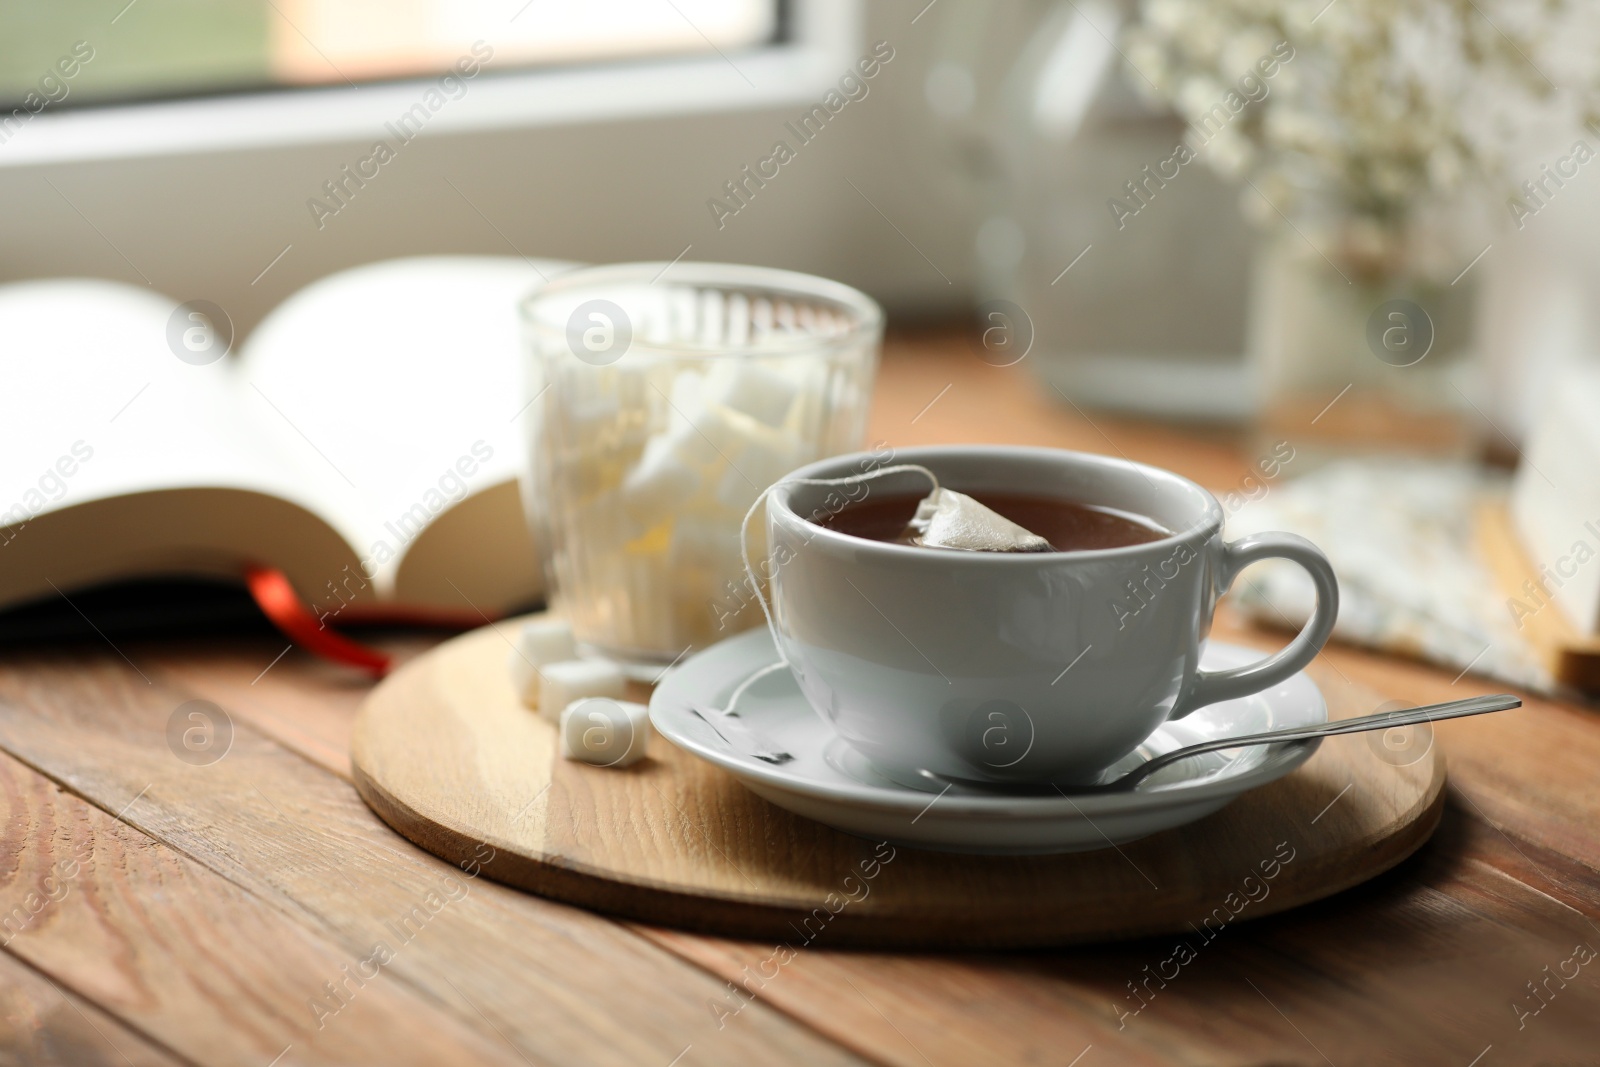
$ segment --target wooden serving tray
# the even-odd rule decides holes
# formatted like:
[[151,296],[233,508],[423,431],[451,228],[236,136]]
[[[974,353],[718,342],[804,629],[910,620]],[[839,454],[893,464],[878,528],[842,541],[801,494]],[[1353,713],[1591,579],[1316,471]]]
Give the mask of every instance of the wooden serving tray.
[[[576,905],[644,921],[790,945],[906,947],[1023,947],[1175,933],[1199,944],[1227,925],[1327,897],[1394,866],[1425,842],[1442,815],[1444,760],[1432,746],[1402,766],[1365,735],[1328,739],[1305,766],[1201,821],[1112,849],[1054,856],[1000,857],[946,854],[862,840],[773,807],[724,773],[653,736],[647,758],[629,769],[599,769],[561,759],[554,728],[514,699],[507,665],[513,621],[458,637],[399,670],[367,696],[351,745],[355,782],[366,803],[401,835],[467,871]],[[1376,711],[1382,697],[1342,685],[1330,699],[1330,714],[1339,719]]]

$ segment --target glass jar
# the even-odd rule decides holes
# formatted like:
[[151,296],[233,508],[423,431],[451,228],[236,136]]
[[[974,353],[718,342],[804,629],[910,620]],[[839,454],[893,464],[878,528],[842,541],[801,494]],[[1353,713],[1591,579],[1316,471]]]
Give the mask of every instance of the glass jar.
[[[685,654],[763,621],[741,554],[744,521],[763,491],[787,473],[813,460],[860,447],[882,333],[882,312],[870,298],[842,284],[786,271],[738,265],[645,263],[582,269],[557,278],[526,301],[523,308],[529,358],[531,458],[525,496],[554,604],[568,616],[582,650],[612,658],[646,679]],[[750,522],[750,559],[763,552],[762,523]]]
[[1250,360],[1262,396],[1258,426],[1264,442],[1291,441],[1310,467],[1336,458],[1364,454],[1402,454],[1453,460],[1476,459],[1483,446],[1483,420],[1472,398],[1480,390],[1474,344],[1474,291],[1472,278],[1460,278],[1456,285],[1421,270],[1360,271],[1348,264],[1341,270],[1296,233],[1267,239],[1254,278],[1249,341]]

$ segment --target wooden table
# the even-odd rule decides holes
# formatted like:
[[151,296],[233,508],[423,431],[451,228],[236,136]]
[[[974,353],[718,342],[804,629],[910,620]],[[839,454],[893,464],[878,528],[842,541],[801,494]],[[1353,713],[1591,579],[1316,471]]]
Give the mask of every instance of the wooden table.
[[[1424,851],[1378,881],[1294,913],[1230,927],[1168,981],[1141,985],[1171,954],[1170,939],[1037,953],[916,955],[831,950],[820,941],[776,968],[771,945],[732,942],[616,921],[458,874],[386,829],[349,787],[348,732],[367,683],[272,641],[234,640],[11,653],[0,666],[0,779],[5,815],[0,861],[0,1063],[128,1064],[455,1063],[547,1064],[880,1063],[1483,1065],[1600,1063],[1600,879],[1600,723],[1583,708],[1532,699],[1524,711],[1441,725],[1453,785],[1443,826]],[[1176,469],[1220,491],[1239,484],[1253,460],[1233,436],[1085,417],[1039,390],[1024,368],[989,368],[947,332],[890,342],[871,433],[895,445],[961,440],[1042,444],[1117,453]],[[1487,690],[1490,684],[1391,658],[1335,647],[1323,655],[1318,680],[1421,703]],[[174,758],[168,731],[192,725],[180,707],[189,699],[213,700],[232,717],[233,745],[219,762],[197,766]],[[1223,620],[1218,635],[1269,647],[1283,640]],[[389,645],[413,655],[429,642],[413,637]],[[374,960],[376,942],[399,947]]]

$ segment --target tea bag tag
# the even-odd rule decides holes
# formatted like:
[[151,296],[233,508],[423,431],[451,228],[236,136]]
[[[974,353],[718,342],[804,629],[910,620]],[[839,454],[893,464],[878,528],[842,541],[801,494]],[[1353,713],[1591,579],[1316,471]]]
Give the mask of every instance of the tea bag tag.
[[969,496],[945,488],[935,488],[919,505],[908,526],[907,539],[914,545],[982,552],[1047,552],[1055,550],[1048,541],[1006,518]]

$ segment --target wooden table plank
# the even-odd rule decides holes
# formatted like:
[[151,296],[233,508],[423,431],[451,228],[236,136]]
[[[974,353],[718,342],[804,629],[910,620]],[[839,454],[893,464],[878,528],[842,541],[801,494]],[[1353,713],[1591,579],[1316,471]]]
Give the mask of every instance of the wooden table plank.
[[[229,713],[285,747],[347,779],[350,773],[349,754],[350,726],[372,683],[365,675],[318,659],[298,648],[288,648],[275,639],[231,638],[217,641],[189,640],[157,644],[122,643],[122,648],[146,674],[170,666],[169,676],[183,684],[193,682],[195,694],[225,707]],[[444,634],[385,634],[380,641],[398,665],[432,647]]]
[[14,956],[0,952],[0,1049],[6,1054],[0,1062],[51,1067],[174,1067],[188,1063],[133,1031],[89,1001],[67,991]]
[[[1226,929],[1211,942],[1193,937],[1194,960],[1173,966],[1175,939],[1158,939],[1070,952],[918,957],[812,950],[788,967],[760,993],[823,1030],[843,1037],[864,1032],[897,1063],[969,1064],[981,1053],[997,1062],[1067,1062],[1090,1043],[1105,1063],[1321,1062],[1317,1049],[1336,1064],[1468,1063],[1489,1043],[1508,1054],[1497,1062],[1529,1063],[1592,1047],[1595,1019],[1600,1017],[1600,983],[1589,967],[1522,1030],[1510,1005],[1530,1002],[1524,984],[1571,957],[1576,944],[1600,945],[1586,915],[1467,855],[1494,842],[1472,839],[1495,833],[1457,809],[1439,840],[1394,874],[1315,907]],[[769,947],[669,934],[680,950],[733,979],[771,951]],[[850,982],[873,999],[866,1005]]]
[[[288,1063],[345,1063],[371,1056],[392,1063],[430,1064],[462,1053],[479,1062],[508,1064],[521,1062],[411,989],[397,984],[347,979],[344,969],[362,958],[300,924],[181,853],[159,843],[113,814],[92,805],[9,756],[0,756],[0,792],[5,808],[0,907],[12,922],[4,951],[178,1054],[202,1063],[265,1064],[289,1050]],[[328,999],[325,981],[344,987],[342,999]]]
[[867,437],[870,442],[885,441],[892,447],[963,442],[1027,445],[1073,449],[1120,456],[1174,470],[1205,485],[1228,490],[1252,471],[1236,429],[1169,425],[1089,413],[1059,393],[1041,385],[1027,361],[1010,367],[992,367],[976,357],[964,336],[941,328],[893,333],[886,341],[881,371],[870,414]]
[[[707,1004],[721,998],[722,984],[607,919],[531,897],[458,871],[402,841],[374,818],[345,783],[240,723],[227,756],[209,767],[186,764],[168,748],[167,720],[189,695],[143,679],[113,655],[56,658],[21,657],[0,666],[0,746],[106,811],[120,811],[125,822],[215,872],[242,897],[254,898],[338,948],[337,963],[295,969],[337,975],[339,964],[367,959],[380,942],[394,949],[382,984],[445,1007],[462,1029],[502,1036],[520,1053],[557,1063],[666,1063],[693,1044],[696,1062],[749,1063],[777,1054],[822,1065],[855,1059],[769,1009],[756,1005],[720,1030]],[[143,950],[143,919],[133,912],[107,921],[108,928],[134,939],[130,952]],[[244,935],[243,922],[218,933],[219,944]],[[338,1029],[338,1033],[375,1035],[382,1026]],[[118,991],[108,988],[90,998],[103,1004]]]

